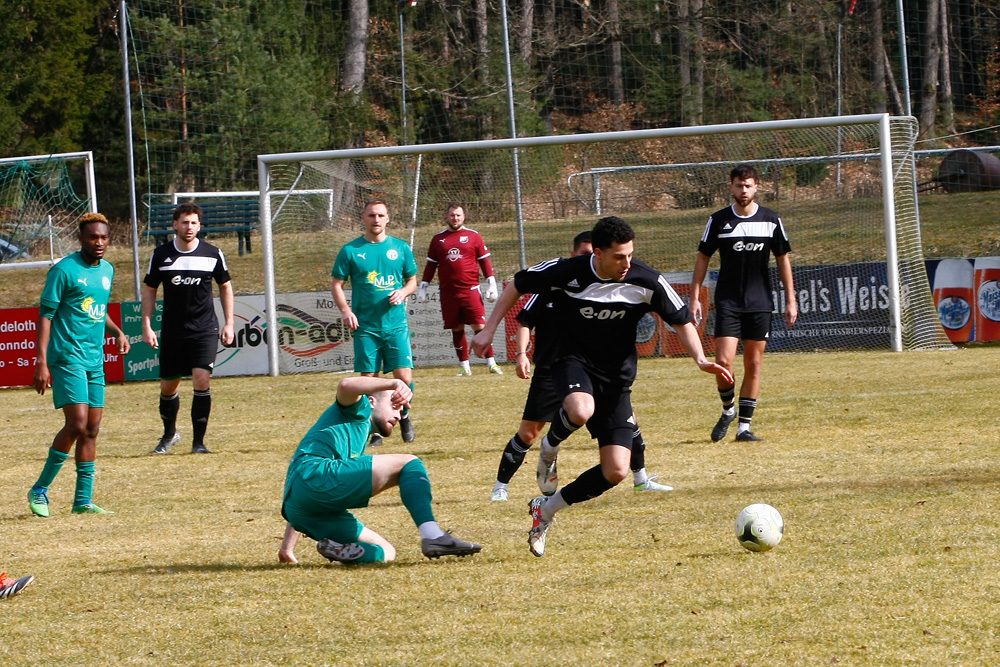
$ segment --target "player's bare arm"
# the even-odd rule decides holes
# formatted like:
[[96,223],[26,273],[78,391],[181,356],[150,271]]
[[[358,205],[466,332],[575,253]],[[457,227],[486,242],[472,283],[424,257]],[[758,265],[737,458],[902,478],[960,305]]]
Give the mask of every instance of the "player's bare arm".
[[506,314],[516,303],[522,294],[516,288],[512,280],[505,288],[483,329],[476,334],[472,341],[472,348],[478,357],[482,357],[487,349],[492,343],[496,330]]
[[143,284],[141,294],[142,336],[142,341],[154,349],[158,349],[158,341],[157,336],[152,327],[152,319],[155,312],[157,288]]
[[786,304],[784,316],[786,322],[789,327],[793,326],[797,319],[797,302],[795,294],[792,269],[790,259],[790,252],[776,258],[776,261],[780,279],[784,286],[786,297]]
[[51,333],[51,320],[40,314],[38,322],[38,328],[36,340],[36,353],[37,351],[35,370],[33,380],[34,387],[40,395],[44,395],[45,388],[51,386],[51,374],[47,364],[47,349]]
[[359,325],[357,317],[352,311],[347,301],[344,289],[344,281],[340,279],[334,278],[332,282],[331,292],[335,303],[341,313],[343,321],[351,330],[356,330]]
[[530,340],[530,331],[528,327],[521,325],[518,329],[515,335],[515,345],[516,355],[515,360],[517,377],[524,379],[530,379],[531,375],[531,365],[527,354],[527,350]]
[[105,318],[105,331],[112,334],[116,340],[116,346],[119,354],[123,355],[128,353],[130,349],[130,343],[127,336],[107,315]]
[[220,300],[225,321],[220,337],[223,344],[230,345],[234,339],[234,293],[231,281],[227,281],[219,286]]
[[692,323],[688,322],[682,325],[675,325],[674,328],[681,344],[702,371],[722,377],[728,383],[733,383],[733,377],[731,372],[723,366],[709,361],[705,355],[697,330]]
[[409,277],[403,287],[390,293],[389,298],[389,303],[394,306],[404,303],[405,299],[415,292],[417,288],[417,282],[416,275]]
[[707,274],[710,258],[703,253],[698,252],[696,262],[691,283],[689,308],[691,312],[696,329],[703,320],[702,304],[700,298],[700,291]]
[[385,378],[358,376],[343,379],[338,385],[337,392],[337,402],[341,405],[347,406],[352,405],[358,401],[362,395],[369,395],[384,391],[392,391],[390,401],[394,408],[408,407],[412,398],[412,392],[407,384],[397,378]]

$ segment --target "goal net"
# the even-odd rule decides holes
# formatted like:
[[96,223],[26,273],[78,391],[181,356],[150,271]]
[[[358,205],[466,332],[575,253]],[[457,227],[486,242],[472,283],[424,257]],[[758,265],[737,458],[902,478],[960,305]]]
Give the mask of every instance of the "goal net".
[[[916,119],[871,115],[520,139],[271,155],[259,157],[261,192],[330,191],[327,197],[260,196],[269,331],[272,372],[350,368],[350,338],[330,297],[330,270],[339,247],[361,234],[360,213],[366,201],[377,196],[387,202],[393,219],[388,232],[410,243],[422,271],[429,241],[441,228],[449,203],[465,206],[468,227],[479,231],[487,242],[498,279],[507,280],[520,268],[570,252],[573,237],[607,214],[621,216],[636,229],[636,256],[664,273],[682,296],[687,295],[698,243],[709,215],[731,203],[727,174],[738,163],[752,163],[761,175],[758,202],[779,212],[790,237],[799,320],[787,330],[779,313],[775,315],[769,351],[811,351],[841,349],[918,350],[950,347],[936,314],[922,251],[915,195],[913,148],[917,130]],[[432,286],[432,302],[408,304],[416,365],[454,364],[450,335],[443,330]],[[637,344],[641,355],[671,355],[683,352],[670,329],[651,315],[637,330]],[[701,332],[707,350],[714,349],[712,291],[719,261],[714,256],[703,293],[708,316]],[[775,303],[783,310],[785,299],[772,260]],[[496,337],[498,358],[503,358],[505,345]]]
[[94,181],[93,157],[90,151],[47,155],[18,157],[0,159],[0,268],[32,268],[47,265],[77,249],[76,228],[79,219],[84,213],[97,211]]

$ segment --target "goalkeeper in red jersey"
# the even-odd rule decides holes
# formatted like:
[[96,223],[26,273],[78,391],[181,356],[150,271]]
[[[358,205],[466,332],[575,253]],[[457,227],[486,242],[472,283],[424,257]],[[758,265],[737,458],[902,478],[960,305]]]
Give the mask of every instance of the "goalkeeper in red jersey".
[[[475,333],[482,330],[486,322],[485,309],[479,281],[480,268],[488,283],[485,298],[492,302],[497,298],[498,290],[490,259],[490,253],[479,233],[464,226],[466,215],[463,205],[453,204],[448,208],[445,218],[447,228],[432,238],[427,255],[427,260],[418,294],[418,300],[424,303],[427,299],[427,288],[436,271],[439,275],[440,297],[444,328],[452,331],[453,342],[461,367],[460,376],[471,376],[468,343],[464,327],[469,324]],[[490,373],[503,374],[494,357],[492,344],[485,354]]]

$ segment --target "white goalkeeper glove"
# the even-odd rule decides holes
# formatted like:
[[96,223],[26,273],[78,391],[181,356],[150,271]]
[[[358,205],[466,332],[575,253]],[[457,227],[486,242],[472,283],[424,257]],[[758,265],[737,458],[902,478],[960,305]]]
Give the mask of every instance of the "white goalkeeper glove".
[[417,300],[422,303],[427,301],[427,296],[428,282],[421,282],[418,292]]
[[484,297],[485,296],[486,300],[492,303],[497,300],[498,296],[498,290],[496,281],[495,276],[490,276],[487,278],[488,284]]

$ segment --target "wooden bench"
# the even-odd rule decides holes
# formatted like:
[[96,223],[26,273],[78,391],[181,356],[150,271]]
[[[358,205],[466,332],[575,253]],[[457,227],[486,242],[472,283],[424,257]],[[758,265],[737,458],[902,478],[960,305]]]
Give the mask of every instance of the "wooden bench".
[[[235,233],[238,238],[239,256],[252,251],[251,240],[251,232],[257,229],[259,221],[259,199],[233,199],[214,201],[198,202],[203,212],[201,229],[199,233],[199,239],[205,234],[220,233]],[[173,213],[177,204],[150,204],[148,234],[155,237],[158,245],[164,245],[173,233]]]

